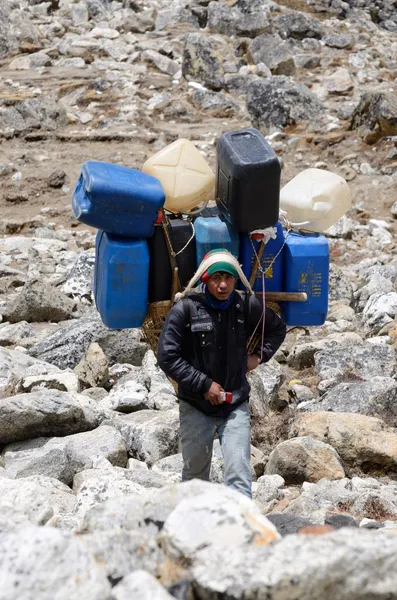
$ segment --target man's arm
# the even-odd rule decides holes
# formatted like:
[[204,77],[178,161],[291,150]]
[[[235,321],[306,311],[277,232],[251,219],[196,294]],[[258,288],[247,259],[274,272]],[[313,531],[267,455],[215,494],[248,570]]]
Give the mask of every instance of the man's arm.
[[[286,335],[286,326],[283,320],[270,308],[266,307],[265,320],[265,325],[263,345],[263,352],[262,363],[268,362],[278,349],[284,340]],[[251,335],[262,315],[263,309],[262,304],[256,297],[251,297],[249,301],[250,302],[249,321],[249,335]],[[254,354],[261,357],[261,345],[262,321],[258,326],[256,332],[260,337],[258,345],[255,347]]]
[[185,300],[181,300],[172,307],[163,326],[158,348],[158,363],[161,369],[171,378],[179,384],[193,392],[198,392],[203,394],[207,393],[211,386],[212,380],[203,373],[192,366],[182,356],[182,349],[188,323],[188,311],[185,311],[184,304]]

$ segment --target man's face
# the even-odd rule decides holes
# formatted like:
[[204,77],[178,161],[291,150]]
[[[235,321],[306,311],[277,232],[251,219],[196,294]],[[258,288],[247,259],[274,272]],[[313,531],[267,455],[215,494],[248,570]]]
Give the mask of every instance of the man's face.
[[224,301],[228,299],[233,291],[236,283],[236,278],[228,273],[222,272],[218,272],[211,276],[207,283],[207,287],[210,294],[220,301]]

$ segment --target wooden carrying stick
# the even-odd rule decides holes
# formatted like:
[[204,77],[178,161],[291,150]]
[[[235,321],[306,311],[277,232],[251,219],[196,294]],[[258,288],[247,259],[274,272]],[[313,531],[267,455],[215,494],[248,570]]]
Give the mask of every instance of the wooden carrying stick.
[[[272,302],[282,302],[286,301],[293,302],[303,302],[307,301],[308,297],[307,293],[301,292],[266,292],[265,295],[267,301]],[[262,298],[263,294],[262,292],[258,292],[254,294],[259,298]]]

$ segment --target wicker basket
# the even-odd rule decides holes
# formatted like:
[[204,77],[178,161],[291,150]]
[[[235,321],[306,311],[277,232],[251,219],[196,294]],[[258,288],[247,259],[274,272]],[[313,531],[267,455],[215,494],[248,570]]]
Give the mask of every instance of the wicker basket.
[[[262,333],[262,329],[261,324],[258,328],[258,329],[253,338],[247,346],[247,350],[248,354],[251,354],[257,346],[259,344],[260,344]],[[266,306],[271,309],[275,312],[280,315],[281,314],[281,310],[280,305],[275,302],[268,302],[267,301]]]
[[149,308],[144,322],[142,326],[143,335],[145,340],[149,345],[156,356],[157,354],[158,344],[163,325],[172,306],[171,300],[167,300],[149,304]]

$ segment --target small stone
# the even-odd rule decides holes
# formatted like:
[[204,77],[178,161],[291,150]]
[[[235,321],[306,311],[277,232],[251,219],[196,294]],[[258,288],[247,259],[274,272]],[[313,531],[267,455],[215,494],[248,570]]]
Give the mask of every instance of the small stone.
[[49,187],[54,188],[60,188],[64,185],[66,178],[66,173],[61,169],[55,170],[57,171],[52,172],[48,179],[48,183]]
[[324,37],[323,40],[327,46],[340,49],[347,48],[352,48],[354,44],[354,37],[350,34],[339,34],[333,33]]
[[14,191],[7,193],[3,196],[7,203],[8,202],[12,204],[18,204],[29,201],[29,198],[26,192],[22,191]]

